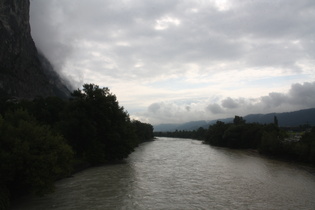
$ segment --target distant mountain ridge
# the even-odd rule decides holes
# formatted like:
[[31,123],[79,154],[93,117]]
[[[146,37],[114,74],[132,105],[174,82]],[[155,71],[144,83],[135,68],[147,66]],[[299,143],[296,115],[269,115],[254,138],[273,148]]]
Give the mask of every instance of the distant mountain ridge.
[[[252,114],[244,116],[243,117],[248,123],[252,123],[257,122],[255,123],[265,124],[272,123],[274,119],[274,116],[276,116],[280,127],[292,127],[301,125],[306,124],[313,126],[315,126],[315,108],[306,109],[297,111],[289,112],[278,113],[258,114]],[[234,117],[230,118],[220,119],[208,121],[201,120],[203,121],[193,121],[180,124],[164,124],[154,125],[154,132],[163,131],[187,130],[194,130],[200,128],[198,127],[208,128],[208,126],[214,124],[218,120],[223,122],[228,123],[233,121]]]

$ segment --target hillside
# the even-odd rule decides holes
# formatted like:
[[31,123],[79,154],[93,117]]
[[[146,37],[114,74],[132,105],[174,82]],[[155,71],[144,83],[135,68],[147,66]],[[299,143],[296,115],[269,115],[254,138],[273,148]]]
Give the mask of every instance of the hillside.
[[49,62],[44,56],[39,54],[31,35],[31,30],[29,20],[29,16],[30,0],[0,0],[0,9],[1,13],[0,18],[0,89],[0,97],[33,98],[37,96],[54,96],[65,97],[69,96],[70,92],[66,85],[61,79],[57,73],[53,71],[53,68]]
[[[280,127],[292,127],[301,125],[306,124],[313,126],[315,126],[315,107],[310,109],[301,110],[297,111],[280,113],[258,114],[253,114],[247,115],[243,117],[248,123],[254,123],[254,122],[262,124],[272,123],[274,119],[274,116],[276,116],[278,120]],[[196,121],[188,122],[181,124],[160,124],[154,126],[154,132],[163,131],[187,130],[194,130],[200,127],[204,127],[205,128],[219,120],[227,123],[233,121],[234,117],[229,118],[221,119],[209,121]]]

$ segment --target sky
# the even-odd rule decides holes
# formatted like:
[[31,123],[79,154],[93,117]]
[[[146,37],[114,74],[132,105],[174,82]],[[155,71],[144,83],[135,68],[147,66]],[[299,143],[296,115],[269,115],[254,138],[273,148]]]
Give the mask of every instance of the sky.
[[129,114],[131,118],[156,125],[162,123],[179,123],[200,120],[212,120],[258,113],[286,112],[315,107],[315,0],[275,0],[271,1],[259,0],[114,0],[31,0],[31,9],[30,16],[32,35],[37,47],[51,62],[57,72],[70,81],[76,89],[81,88],[83,83],[93,83],[102,87],[108,87]]

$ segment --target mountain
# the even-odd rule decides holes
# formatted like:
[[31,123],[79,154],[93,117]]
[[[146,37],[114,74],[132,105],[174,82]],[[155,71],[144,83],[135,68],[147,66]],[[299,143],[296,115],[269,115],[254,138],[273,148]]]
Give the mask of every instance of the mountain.
[[[154,129],[155,132],[166,131],[175,131],[181,124],[159,124],[157,125],[153,125]],[[190,130],[189,128],[188,130]],[[192,128],[191,130],[193,130]]]
[[[274,116],[276,116],[278,120],[279,127],[293,127],[301,125],[308,124],[315,127],[315,108],[310,109],[306,109],[297,111],[280,113],[258,114],[253,114],[247,115],[243,117],[248,123],[255,123],[266,124],[274,122]],[[188,122],[181,124],[162,124],[154,126],[154,131],[157,132],[162,131],[189,130],[194,130],[200,127],[207,128],[211,125],[215,123],[219,120],[220,121],[227,123],[233,122],[234,117],[232,118],[228,118],[209,121],[196,121]]]
[[255,122],[263,124],[266,123],[272,123],[274,119],[274,116],[276,116],[280,127],[292,127],[307,124],[314,126],[315,126],[315,108],[310,108],[312,109],[308,109],[291,112],[279,113],[259,114],[248,115],[243,118],[248,122]]
[[34,42],[31,36],[31,30],[29,20],[29,16],[30,0],[0,0],[0,73],[0,96],[13,96],[19,98],[33,98],[37,96],[52,96],[67,97],[71,94],[68,88],[56,72],[54,72],[52,67],[48,60],[42,55],[38,53]]

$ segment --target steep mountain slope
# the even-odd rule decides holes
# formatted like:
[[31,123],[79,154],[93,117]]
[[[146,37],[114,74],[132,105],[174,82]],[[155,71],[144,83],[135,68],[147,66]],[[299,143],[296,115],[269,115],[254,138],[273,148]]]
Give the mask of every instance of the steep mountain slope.
[[39,55],[34,42],[31,36],[31,30],[29,20],[29,14],[30,0],[0,0],[0,83],[0,94],[22,98],[33,98],[37,96],[54,96],[67,97],[70,92],[66,86],[63,83],[58,75],[53,71],[49,62],[41,55]]

